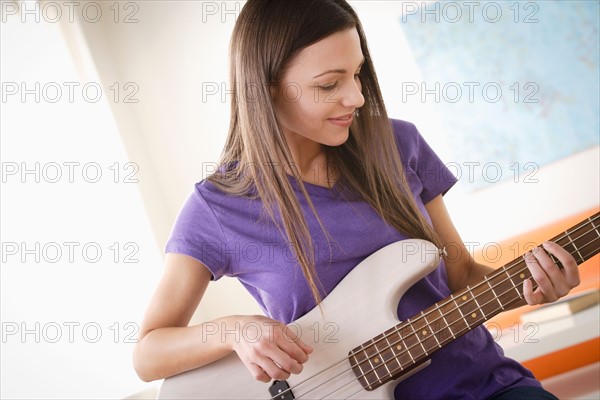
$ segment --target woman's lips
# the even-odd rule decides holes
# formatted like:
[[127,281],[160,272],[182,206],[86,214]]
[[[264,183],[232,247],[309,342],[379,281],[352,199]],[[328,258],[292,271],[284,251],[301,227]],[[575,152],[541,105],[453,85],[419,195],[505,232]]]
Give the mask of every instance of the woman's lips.
[[334,118],[331,118],[327,120],[329,121],[336,125],[346,127],[346,126],[350,126],[352,122],[353,113],[351,113],[346,115]]

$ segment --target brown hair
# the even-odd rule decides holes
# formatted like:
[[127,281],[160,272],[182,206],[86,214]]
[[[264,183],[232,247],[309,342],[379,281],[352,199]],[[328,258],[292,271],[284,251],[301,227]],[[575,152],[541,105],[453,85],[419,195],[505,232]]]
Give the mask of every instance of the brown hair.
[[359,75],[365,102],[351,126],[348,141],[337,147],[325,147],[328,162],[338,173],[340,186],[359,196],[371,205],[385,221],[408,236],[425,239],[439,245],[439,240],[418,209],[406,180],[365,38],[358,16],[345,0],[248,0],[237,19],[230,43],[230,79],[233,89],[230,125],[227,139],[221,158],[219,171],[206,178],[228,194],[260,197],[267,213],[290,244],[317,303],[321,300],[314,265],[314,249],[303,211],[290,183],[288,172],[296,180],[312,211],[326,233],[302,182],[275,114],[270,89],[278,83],[289,60],[304,48],[334,33],[353,28],[357,30],[365,60]]

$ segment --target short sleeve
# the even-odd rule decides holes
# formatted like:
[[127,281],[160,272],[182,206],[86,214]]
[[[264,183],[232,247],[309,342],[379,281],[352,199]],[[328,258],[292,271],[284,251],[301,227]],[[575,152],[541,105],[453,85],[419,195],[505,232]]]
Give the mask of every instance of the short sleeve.
[[230,263],[227,256],[227,252],[223,251],[226,242],[223,230],[214,212],[201,193],[202,182],[195,185],[195,189],[189,196],[183,205],[176,219],[169,238],[165,247],[165,253],[175,253],[187,255],[203,263],[211,271],[213,280],[217,280],[228,273]]
[[392,124],[398,149],[400,153],[403,165],[406,171],[407,175],[415,174],[418,178],[422,187],[420,194],[423,204],[427,204],[431,200],[441,194],[445,194],[457,181],[456,177],[451,172],[424,139],[414,124],[404,121],[391,119]]

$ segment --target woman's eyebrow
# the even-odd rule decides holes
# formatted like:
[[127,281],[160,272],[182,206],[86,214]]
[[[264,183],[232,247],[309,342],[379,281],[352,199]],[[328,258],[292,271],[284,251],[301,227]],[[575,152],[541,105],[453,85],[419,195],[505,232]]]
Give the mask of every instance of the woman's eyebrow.
[[[317,78],[326,74],[333,73],[339,73],[343,74],[348,72],[347,71],[346,69],[331,69],[333,70],[328,70],[324,72],[313,77],[314,78],[312,79]],[[359,69],[364,64],[365,60],[364,56],[358,67]]]

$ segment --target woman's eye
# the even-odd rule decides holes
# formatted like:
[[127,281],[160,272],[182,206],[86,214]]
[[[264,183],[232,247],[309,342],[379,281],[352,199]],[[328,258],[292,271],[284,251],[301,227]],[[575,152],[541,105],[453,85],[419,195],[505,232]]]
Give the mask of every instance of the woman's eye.
[[332,84],[321,86],[319,87],[323,90],[328,91],[334,90],[337,86],[337,82]]

